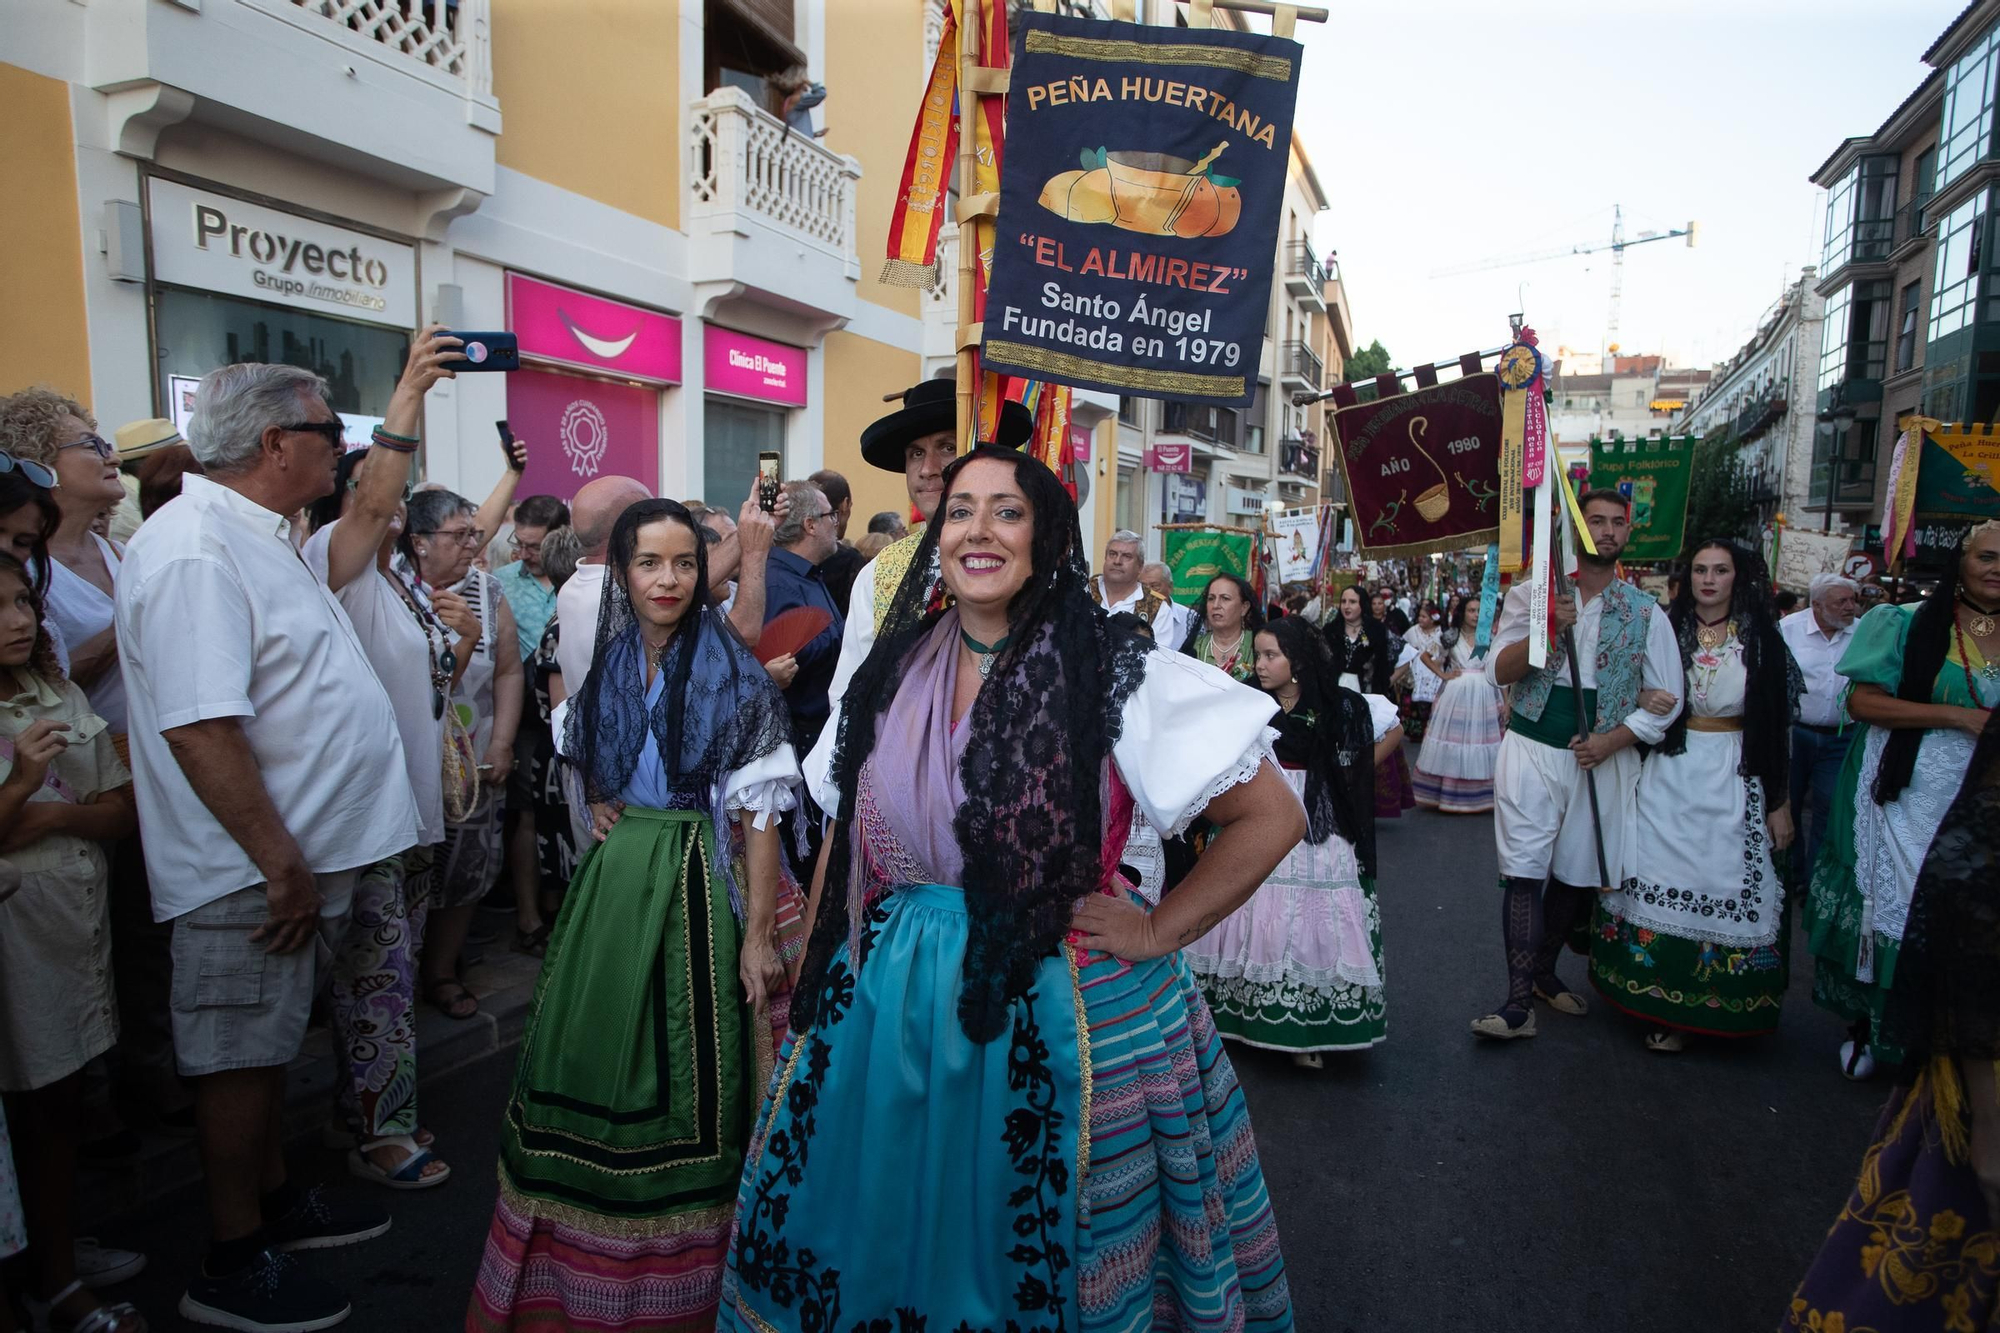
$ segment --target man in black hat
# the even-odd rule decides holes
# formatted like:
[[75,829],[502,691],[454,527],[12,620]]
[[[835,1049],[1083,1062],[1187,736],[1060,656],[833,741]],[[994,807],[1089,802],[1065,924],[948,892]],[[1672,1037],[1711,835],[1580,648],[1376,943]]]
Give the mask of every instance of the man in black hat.
[[[901,407],[871,424],[861,436],[861,454],[868,465],[904,475],[911,505],[927,524],[943,497],[942,471],[956,458],[956,382],[949,376],[920,382],[901,395]],[[838,663],[829,690],[829,701],[838,701],[872,646],[878,630],[921,542],[924,526],[921,522],[862,568],[854,578]],[[1021,448],[1033,435],[1033,415],[1021,404],[1008,400],[1003,406],[995,443],[1004,448]],[[934,583],[940,575],[934,564],[925,575]]]

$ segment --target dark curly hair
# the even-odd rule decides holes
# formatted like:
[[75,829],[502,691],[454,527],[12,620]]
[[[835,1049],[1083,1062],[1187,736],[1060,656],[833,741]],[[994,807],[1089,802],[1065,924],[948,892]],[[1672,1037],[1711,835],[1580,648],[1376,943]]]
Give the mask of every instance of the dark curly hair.
[[1212,576],[1204,586],[1190,630],[1180,646],[1180,651],[1193,656],[1196,641],[1200,635],[1210,632],[1207,621],[1206,604],[1208,593],[1217,583],[1232,583],[1245,606],[1243,629],[1246,634],[1252,635],[1265,629],[1266,618],[1251,584],[1243,578],[1223,571]]
[[[962,1028],[974,1041],[988,1042],[1006,1030],[1010,1001],[1027,993],[1039,966],[1061,943],[1078,900],[1103,884],[1103,768],[1119,735],[1122,707],[1142,679],[1149,643],[1114,627],[1090,599],[1075,504],[1055,474],[1031,456],[981,445],[956,460],[942,475],[946,498],[964,469],[983,460],[1005,462],[1032,511],[1031,575],[1009,603],[1009,633],[964,723],[970,731],[961,765],[966,798],[954,820],[970,923],[957,1011]],[[891,600],[878,638],[844,695],[831,773],[840,793],[817,918],[793,998],[793,1030],[809,1030],[834,979],[830,965],[856,918],[864,886],[849,881],[860,772],[876,747],[879,720],[895,699],[908,656],[946,612],[937,594],[938,544],[947,524],[942,513],[925,529],[907,574]]]
[[43,598],[26,566],[9,552],[0,552],[0,579],[11,577],[19,581],[26,589],[36,620],[36,638],[27,663],[27,668],[51,683],[65,679],[47,623]]
[[[1698,626],[1691,573],[1693,560],[1705,551],[1720,550],[1729,555],[1734,573],[1728,616],[1735,621],[1746,673],[1743,746],[1739,774],[1762,779],[1769,808],[1789,800],[1790,735],[1804,681],[1780,633],[1771,601],[1769,573],[1761,554],[1732,539],[1716,538],[1701,542],[1690,554],[1668,612],[1680,648],[1683,688],[1698,645]],[[1672,756],[1685,751],[1689,711],[1686,700],[1656,750]]]

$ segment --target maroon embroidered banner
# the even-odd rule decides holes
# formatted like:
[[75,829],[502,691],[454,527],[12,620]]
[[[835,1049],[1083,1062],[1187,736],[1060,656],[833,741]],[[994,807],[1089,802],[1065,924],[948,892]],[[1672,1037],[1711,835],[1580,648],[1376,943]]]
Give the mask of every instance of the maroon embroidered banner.
[[1361,555],[1373,559],[1416,556],[1490,543],[1498,534],[1501,410],[1498,377],[1490,372],[1338,410],[1332,416],[1333,442],[1346,482]]

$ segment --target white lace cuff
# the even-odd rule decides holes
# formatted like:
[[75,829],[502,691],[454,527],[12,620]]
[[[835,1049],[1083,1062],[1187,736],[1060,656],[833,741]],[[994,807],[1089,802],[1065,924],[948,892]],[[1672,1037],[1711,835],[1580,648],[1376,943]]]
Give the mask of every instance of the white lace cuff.
[[746,813],[753,816],[750,824],[760,831],[769,827],[774,817],[797,808],[799,804],[795,789],[796,780],[768,779],[730,791],[726,801],[726,809],[731,813]]
[[1277,762],[1272,747],[1277,737],[1276,730],[1266,726],[1256,741],[1238,757],[1236,761],[1216,775],[1176,817],[1170,828],[1162,831],[1162,838],[1169,841],[1182,836],[1213,800],[1225,792],[1254,778],[1267,759],[1276,767]]

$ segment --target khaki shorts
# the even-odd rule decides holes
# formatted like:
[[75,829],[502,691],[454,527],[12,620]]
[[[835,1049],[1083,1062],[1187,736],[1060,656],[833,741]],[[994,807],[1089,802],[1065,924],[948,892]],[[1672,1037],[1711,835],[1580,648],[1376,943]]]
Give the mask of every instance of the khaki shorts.
[[189,1078],[235,1069],[286,1066],[300,1051],[314,997],[344,934],[359,869],[315,875],[324,904],[317,934],[311,944],[287,954],[265,953],[265,942],[249,939],[268,920],[267,886],[260,884],[238,890],[173,920],[171,999],[173,1042],[179,1074]]

